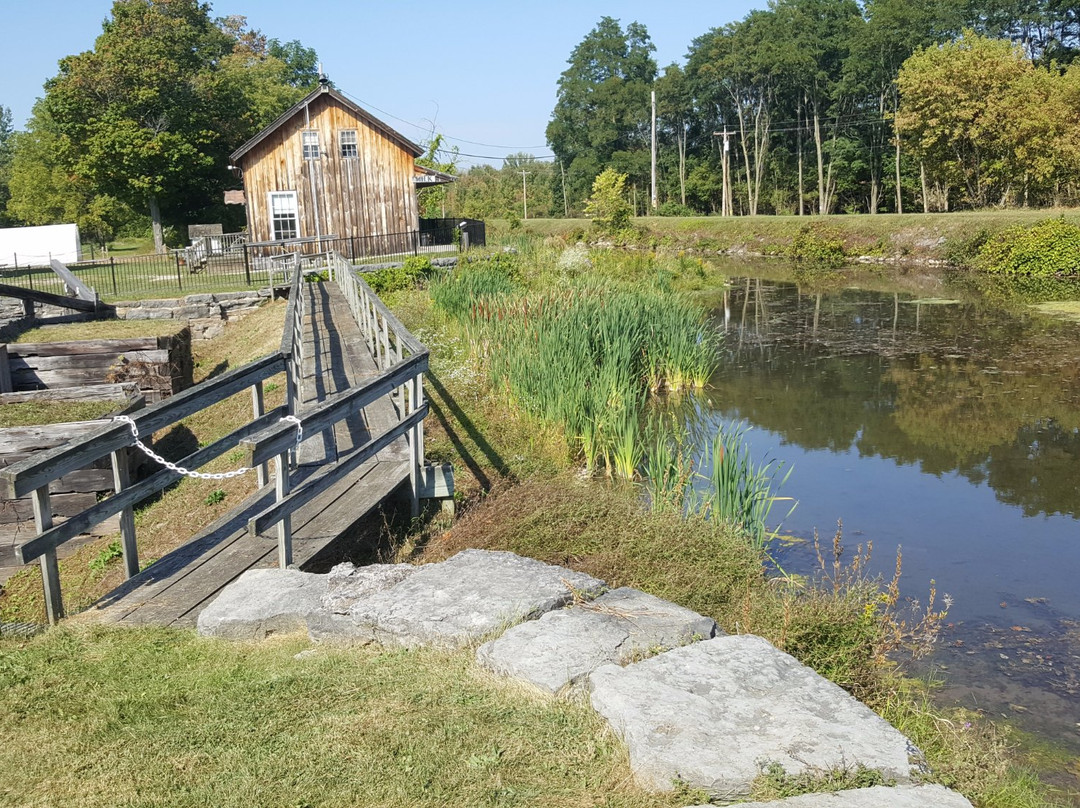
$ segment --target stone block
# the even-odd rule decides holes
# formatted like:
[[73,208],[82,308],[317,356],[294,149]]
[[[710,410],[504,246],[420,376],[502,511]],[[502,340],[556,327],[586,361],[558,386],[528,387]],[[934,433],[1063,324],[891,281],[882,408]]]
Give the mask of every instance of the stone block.
[[840,688],[761,638],[745,635],[720,637],[680,648],[623,668],[610,664],[597,669],[590,677],[591,703],[628,745],[632,769],[642,785],[669,791],[677,780],[705,790],[716,799],[735,799],[747,795],[753,780],[768,764],[777,763],[789,774],[863,765],[899,782],[911,780],[913,755],[919,757],[918,750],[896,729]]
[[695,640],[713,638],[717,630],[715,622],[692,611],[634,589],[621,588],[603,594],[594,601],[547,613],[538,619],[515,626],[496,639],[481,646],[477,652],[478,661],[485,667],[502,674],[525,680],[551,693],[577,682],[603,664],[625,664],[653,653],[684,645]]
[[320,611],[322,598],[326,591],[326,576],[286,569],[255,569],[244,572],[237,580],[225,587],[215,600],[202,611],[197,622],[198,634],[237,640],[260,640],[272,634],[307,629],[309,621]]
[[421,566],[416,572],[391,588],[374,594],[357,602],[349,612],[356,625],[370,627],[376,639],[385,644],[417,647],[429,645],[445,648],[457,648],[482,639],[493,632],[560,607],[571,601],[576,592],[588,597],[598,595],[604,583],[590,576],[505,552],[466,550],[442,563]]
[[[972,808],[972,804],[960,794],[935,784],[889,787],[881,786],[830,793],[807,794],[769,802],[740,803],[738,808]],[[712,808],[712,806],[693,806],[690,808]]]

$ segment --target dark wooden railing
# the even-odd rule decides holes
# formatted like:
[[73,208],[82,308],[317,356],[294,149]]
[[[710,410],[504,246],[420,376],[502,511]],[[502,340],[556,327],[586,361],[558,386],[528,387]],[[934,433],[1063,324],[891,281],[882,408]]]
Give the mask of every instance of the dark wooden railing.
[[[140,434],[148,436],[247,388],[252,390],[254,419],[213,443],[177,461],[174,465],[194,471],[239,445],[247,451],[247,467],[257,469],[260,487],[268,483],[268,461],[275,459],[276,504],[249,520],[249,530],[257,533],[277,525],[280,567],[292,564],[290,515],[401,436],[408,442],[413,514],[417,513],[420,495],[436,490],[447,496],[445,483],[440,488],[431,482],[436,475],[424,468],[423,419],[427,412],[422,386],[429,359],[428,349],[412,336],[344,259],[331,253],[326,266],[342,290],[382,372],[360,386],[333,395],[301,415],[297,411],[302,385],[305,305],[304,273],[312,270],[311,257],[296,256],[280,351],[175,395],[131,416]],[[133,485],[128,478],[126,449],[134,444],[129,424],[112,422],[80,439],[38,454],[0,470],[0,497],[32,496],[37,536],[15,548],[19,561],[25,564],[40,559],[48,620],[53,624],[64,615],[56,549],[91,526],[120,512],[124,567],[128,579],[140,571],[132,506],[180,479],[182,473],[166,468]],[[298,435],[315,435],[386,396],[397,401],[398,422],[304,480],[294,491],[291,486],[289,452],[296,447]],[[114,469],[115,494],[58,525],[53,525],[48,485],[59,477],[109,455]],[[264,381],[284,370],[287,381],[287,405],[264,412]]]

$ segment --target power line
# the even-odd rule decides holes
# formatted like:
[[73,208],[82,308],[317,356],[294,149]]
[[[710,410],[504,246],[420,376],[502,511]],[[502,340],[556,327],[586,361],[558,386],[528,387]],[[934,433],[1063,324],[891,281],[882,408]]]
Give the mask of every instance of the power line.
[[[337,90],[345,96],[367,108],[372,109],[389,118],[422,131],[434,131],[434,126],[428,127],[401,118],[357,97],[343,91]],[[457,142],[489,148],[505,149],[509,151],[546,148],[546,145],[534,146],[511,146],[478,142],[443,134],[443,138]],[[500,157],[492,157],[481,155],[469,155],[491,159],[503,159]]]

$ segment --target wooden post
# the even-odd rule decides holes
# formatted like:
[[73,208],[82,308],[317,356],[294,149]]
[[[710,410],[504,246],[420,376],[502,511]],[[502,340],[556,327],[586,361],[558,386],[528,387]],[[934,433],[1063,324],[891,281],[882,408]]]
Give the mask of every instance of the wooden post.
[[[48,549],[41,557],[44,596],[49,623],[54,626],[64,615],[60,584],[58,561],[55,547]],[[39,535],[53,526],[53,522],[48,483],[32,493],[32,502],[36,528]]]
[[8,393],[13,391],[8,354],[7,344],[0,344],[0,393]]
[[[256,420],[265,413],[264,389],[262,380],[251,387],[253,408],[253,415]],[[268,463],[262,463],[257,468],[257,482],[260,489],[267,485],[268,481]]]
[[[286,569],[292,564],[292,550],[291,515],[285,515],[277,524],[278,542],[278,554],[279,568]],[[276,458],[276,501],[281,502],[290,492],[289,467],[289,459],[288,452],[283,452]]]
[[[423,442],[422,421],[411,429],[408,439],[410,467],[411,499],[411,514],[414,518],[419,516],[419,488],[422,480],[423,450]],[[410,383],[409,396],[409,402],[405,414],[410,415],[422,404],[422,374],[417,374]]]
[[[120,520],[121,540],[126,580],[133,577],[139,573],[139,566],[133,508],[129,506],[120,511]],[[114,491],[118,494],[130,484],[128,449],[120,449],[111,453]]]
[[34,302],[28,298],[23,300],[23,314],[25,318],[32,320],[35,318],[35,309]]

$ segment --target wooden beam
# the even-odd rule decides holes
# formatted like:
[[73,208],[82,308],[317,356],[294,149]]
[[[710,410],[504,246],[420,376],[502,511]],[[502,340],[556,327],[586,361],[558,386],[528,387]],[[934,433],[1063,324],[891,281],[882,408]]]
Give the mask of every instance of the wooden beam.
[[0,284],[0,297],[9,297],[23,300],[25,304],[29,304],[30,308],[23,313],[26,317],[33,318],[33,304],[34,302],[86,312],[98,312],[102,307],[99,301],[87,300],[59,295],[42,291],[33,290],[7,284]]
[[12,384],[8,354],[8,348],[7,344],[0,344],[0,394],[12,393]]
[[50,260],[50,265],[54,273],[60,277],[71,292],[75,297],[87,301],[92,301],[96,308],[98,300],[98,296],[96,292],[84,283],[71,272],[66,265],[54,258]]

